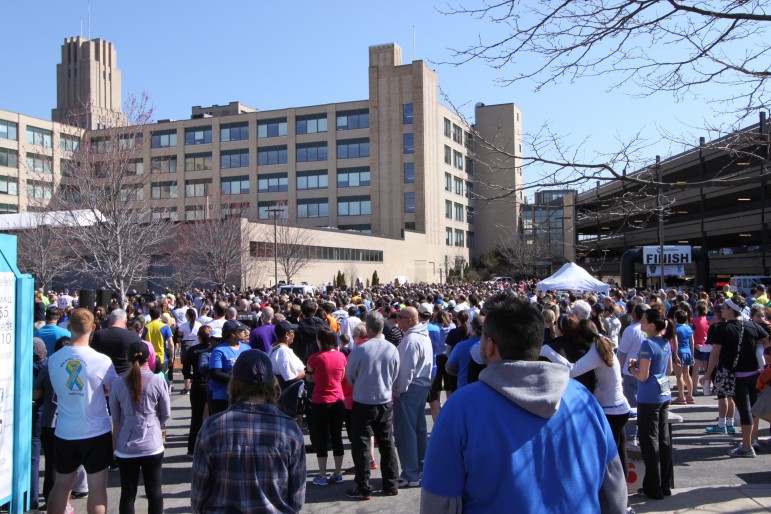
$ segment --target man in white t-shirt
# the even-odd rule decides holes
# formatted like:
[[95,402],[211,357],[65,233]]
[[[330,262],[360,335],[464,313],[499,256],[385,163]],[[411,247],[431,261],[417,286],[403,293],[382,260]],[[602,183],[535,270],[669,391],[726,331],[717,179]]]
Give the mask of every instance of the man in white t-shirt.
[[57,307],[63,312],[67,307],[72,306],[74,299],[75,298],[69,295],[69,289],[64,289],[63,293],[57,297]]
[[[644,304],[637,304],[631,312],[633,323],[625,329],[619,342],[618,353],[618,359],[621,367],[624,395],[632,408],[637,406],[636,396],[638,381],[629,371],[629,363],[630,359],[637,358],[642,342],[646,339],[646,334],[641,330],[640,321],[644,313],[649,307]],[[627,425],[626,429],[627,437],[631,439],[635,437],[637,429],[636,425]]]
[[78,468],[82,464],[86,470],[89,489],[87,508],[88,514],[103,514],[107,512],[107,470],[112,461],[113,450],[111,421],[107,409],[106,397],[113,381],[118,378],[110,358],[89,347],[89,337],[95,327],[93,314],[87,309],[80,308],[73,311],[70,318],[71,343],[49,357],[49,376],[58,400],[58,418],[55,431],[56,479],[48,499],[48,511],[54,513],[64,513]]

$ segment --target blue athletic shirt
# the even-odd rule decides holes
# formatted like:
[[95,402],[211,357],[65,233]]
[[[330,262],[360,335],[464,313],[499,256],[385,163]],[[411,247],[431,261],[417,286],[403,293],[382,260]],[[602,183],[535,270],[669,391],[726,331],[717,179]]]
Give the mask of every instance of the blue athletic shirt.
[[669,342],[663,338],[653,337],[642,342],[638,356],[638,360],[646,359],[651,360],[649,376],[647,380],[643,382],[638,380],[637,399],[637,403],[656,404],[661,404],[671,400],[671,393],[669,389],[669,380],[666,374],[667,365],[671,356],[671,350]]
[[[226,343],[222,343],[212,350],[209,362],[209,370],[222,369],[223,372],[230,374],[237,357],[243,352],[252,348],[248,345],[243,343],[239,343],[239,347],[235,349],[230,346]],[[228,384],[215,381],[210,379],[208,382],[209,388],[212,392],[212,398],[216,400],[228,400],[227,388]]]
[[529,412],[514,403],[483,382],[476,382],[456,391],[441,410],[431,434],[422,477],[422,488],[433,494],[450,498],[462,496],[464,513],[540,512],[574,514],[595,514],[600,512],[599,491],[605,477],[607,464],[617,456],[617,449],[607,419],[593,395],[577,381],[570,380],[557,412],[552,418],[544,419]]
[[693,330],[690,326],[682,324],[684,325],[676,325],[676,333],[678,348],[678,353],[691,353],[690,346],[691,337],[693,336]]

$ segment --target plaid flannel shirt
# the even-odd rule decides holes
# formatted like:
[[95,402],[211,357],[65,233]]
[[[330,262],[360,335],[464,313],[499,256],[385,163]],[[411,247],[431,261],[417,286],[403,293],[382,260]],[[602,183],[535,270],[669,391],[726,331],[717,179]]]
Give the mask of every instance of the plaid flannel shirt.
[[303,435],[295,421],[271,405],[240,402],[233,405],[224,412],[210,417],[205,421],[197,439],[193,467],[191,489],[191,504],[194,513],[216,514],[220,513],[247,512],[291,513],[300,511],[304,503],[306,480],[305,448]]

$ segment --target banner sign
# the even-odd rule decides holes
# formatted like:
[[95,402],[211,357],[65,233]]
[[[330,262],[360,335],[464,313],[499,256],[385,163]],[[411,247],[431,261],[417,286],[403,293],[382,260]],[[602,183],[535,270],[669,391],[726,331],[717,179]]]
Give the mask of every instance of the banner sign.
[[[664,276],[685,276],[685,265],[664,265]],[[661,271],[660,266],[656,265],[650,265],[646,267],[647,269],[647,276],[651,278],[661,277]]]
[[[690,245],[666,245],[664,248],[664,259],[663,264],[677,265],[688,264],[692,262]],[[643,246],[643,264],[647,266],[661,264],[659,256],[660,250],[660,246]]]
[[0,369],[4,370],[0,379],[0,498],[8,498],[11,494],[12,488],[14,449],[13,444],[14,410],[15,330],[15,275],[11,272],[0,272]]

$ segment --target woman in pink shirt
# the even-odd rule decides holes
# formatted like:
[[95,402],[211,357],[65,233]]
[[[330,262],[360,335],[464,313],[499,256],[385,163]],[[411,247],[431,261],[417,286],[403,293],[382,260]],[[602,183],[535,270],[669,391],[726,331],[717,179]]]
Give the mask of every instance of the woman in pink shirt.
[[[696,390],[698,382],[700,371],[705,371],[709,359],[711,348],[706,343],[709,326],[707,318],[707,304],[700,300],[696,306],[696,316],[692,320],[694,344],[694,364],[691,369],[692,382],[694,390]],[[709,377],[705,377],[704,381],[702,385],[704,395],[708,395],[710,388]]]
[[[317,340],[321,351],[311,356],[308,360],[306,371],[306,379],[315,383],[312,399],[312,412],[316,434],[316,451],[319,467],[319,475],[312,480],[314,485],[325,486],[329,483],[342,483],[342,464],[344,453],[342,431],[345,412],[342,382],[345,375],[346,357],[337,348],[337,334],[325,326],[317,331]],[[334,473],[327,479],[326,473],[328,452],[327,451],[328,440],[331,440],[335,467]]]

